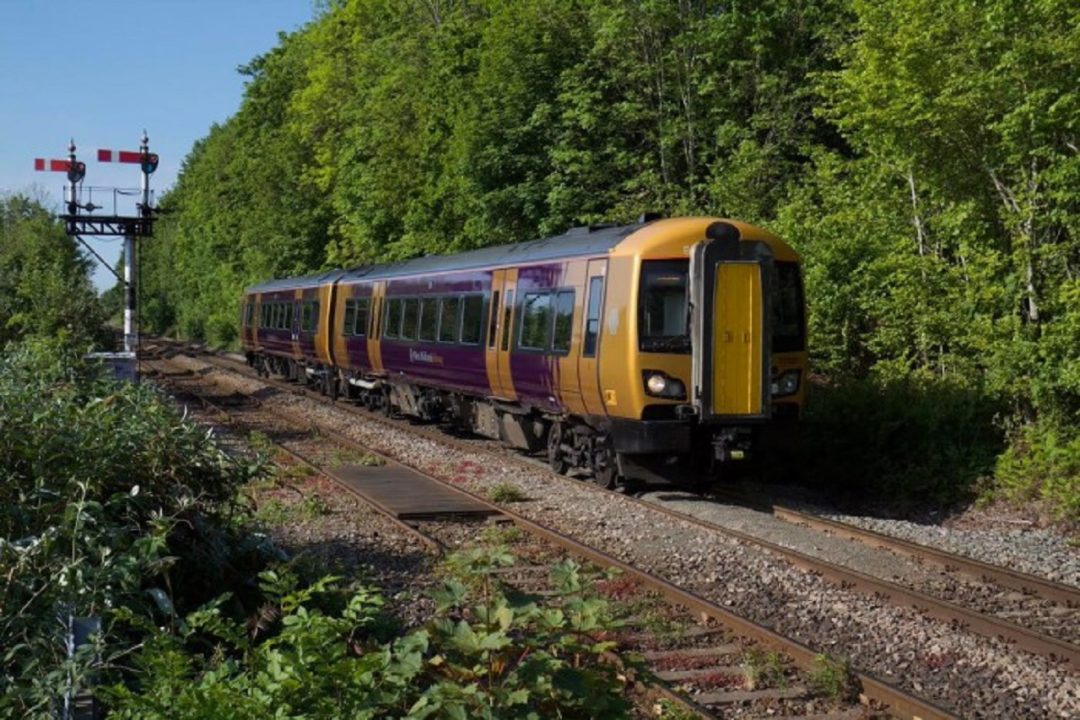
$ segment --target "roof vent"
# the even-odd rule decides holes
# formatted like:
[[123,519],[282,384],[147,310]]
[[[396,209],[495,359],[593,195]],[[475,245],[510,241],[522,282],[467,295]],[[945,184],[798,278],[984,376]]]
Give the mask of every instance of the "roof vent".
[[638,224],[645,224],[658,220],[663,219],[664,215],[660,212],[648,211],[641,214],[638,218]]
[[573,227],[566,231],[566,235],[588,234],[599,230],[617,227],[619,226],[615,223],[606,222],[602,223],[594,223],[584,226]]

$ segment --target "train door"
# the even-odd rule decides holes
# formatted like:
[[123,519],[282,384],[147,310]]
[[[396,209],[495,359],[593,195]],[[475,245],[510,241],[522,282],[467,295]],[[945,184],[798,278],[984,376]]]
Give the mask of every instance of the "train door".
[[499,396],[512,400],[517,399],[517,395],[512,376],[510,356],[513,348],[513,329],[516,318],[515,310],[518,268],[511,268],[505,271],[502,288],[502,307],[497,334],[499,343],[498,350]]
[[693,398],[697,399],[702,419],[717,418],[765,419],[769,413],[769,364],[768,291],[771,255],[766,244],[740,241],[737,230],[723,222],[727,227],[716,230],[715,236],[696,246],[692,254],[690,271],[692,300]]
[[252,294],[251,299],[253,306],[252,322],[250,331],[252,347],[256,352],[261,349],[260,333],[263,325],[263,315],[262,298],[261,294]]
[[512,333],[517,277],[517,268],[504,270],[494,270],[492,276],[492,288],[489,305],[489,312],[484,341],[488,380],[493,396],[511,401],[517,398],[511,373],[510,358],[513,342]]
[[322,364],[329,366],[337,365],[334,341],[337,327],[335,307],[338,284],[336,280],[318,286],[315,295],[318,313],[314,322],[314,330],[315,355]]
[[570,261],[565,264],[561,281],[555,297],[554,331],[552,337],[552,358],[554,366],[554,393],[561,408],[575,415],[587,414],[580,394],[579,361],[583,336],[582,330],[586,304],[585,292],[586,284],[585,278],[588,261],[583,259]]
[[602,396],[599,375],[599,357],[601,350],[600,344],[606,283],[607,259],[594,259],[588,261],[585,279],[584,310],[582,320],[582,337],[578,362],[578,376],[581,398],[587,414],[602,417],[606,412]]
[[289,327],[291,334],[292,350],[292,354],[295,358],[301,354],[300,336],[301,314],[301,310],[303,302],[303,290],[294,291],[292,300],[289,306],[289,311],[291,320]]
[[381,340],[385,318],[385,307],[386,281],[376,281],[372,287],[369,315],[367,338],[367,356],[371,371],[375,373],[382,373],[384,369],[381,357]]

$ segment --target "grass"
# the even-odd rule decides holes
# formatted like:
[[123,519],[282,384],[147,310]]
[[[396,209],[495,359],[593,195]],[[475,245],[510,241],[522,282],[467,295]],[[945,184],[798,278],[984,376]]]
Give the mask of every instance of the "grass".
[[321,496],[314,494],[307,494],[299,502],[289,503],[273,498],[259,504],[255,514],[257,522],[265,527],[280,526],[298,520],[313,520],[331,513],[331,508]]
[[509,503],[520,502],[528,500],[527,496],[517,485],[507,482],[502,482],[492,487],[488,494],[492,502],[501,503]]
[[497,525],[489,527],[485,530],[482,536],[483,542],[496,546],[501,545],[512,545],[521,542],[525,536],[523,531],[518,527],[514,525],[510,525],[504,526]]
[[308,494],[300,502],[296,504],[296,511],[299,516],[305,519],[315,519],[330,514],[331,510],[329,506],[321,496],[316,494]]
[[811,685],[817,690],[835,701],[841,701],[849,699],[856,695],[856,688],[854,678],[848,661],[823,654],[818,654],[814,661],[815,667],[811,672],[809,678]]
[[697,713],[667,698],[661,698],[653,707],[653,712],[655,717],[665,720],[698,720],[701,716]]
[[248,445],[255,450],[269,454],[274,448],[274,444],[268,435],[258,430],[254,430],[249,433],[247,441]]
[[786,689],[788,683],[786,674],[787,664],[787,658],[781,653],[775,650],[764,650],[756,647],[748,649],[744,654],[741,665],[746,672],[750,689],[773,686]]

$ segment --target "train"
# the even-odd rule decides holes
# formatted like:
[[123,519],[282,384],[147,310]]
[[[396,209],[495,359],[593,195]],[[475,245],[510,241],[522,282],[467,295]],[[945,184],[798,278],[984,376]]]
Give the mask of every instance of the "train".
[[764,229],[736,220],[706,217],[659,218],[644,215],[632,224],[576,227],[561,235],[520,243],[269,281],[245,289],[241,313],[241,344],[248,363],[262,375],[274,374],[317,387],[333,399],[350,399],[370,409],[450,425],[545,457],[553,470],[583,476],[606,488],[681,473],[710,477],[757,458],[766,428],[793,424],[804,405],[808,367],[805,302],[799,255],[786,243]]

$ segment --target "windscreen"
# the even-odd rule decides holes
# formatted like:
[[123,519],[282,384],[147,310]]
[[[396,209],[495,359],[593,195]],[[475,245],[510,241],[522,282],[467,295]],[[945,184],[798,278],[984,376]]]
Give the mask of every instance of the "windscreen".
[[772,304],[773,326],[773,335],[772,348],[774,352],[791,352],[805,349],[804,299],[801,278],[798,264],[793,262],[776,262],[776,286]]
[[690,352],[691,345],[688,322],[688,260],[643,261],[639,293],[639,347],[642,352],[671,353],[685,354]]

